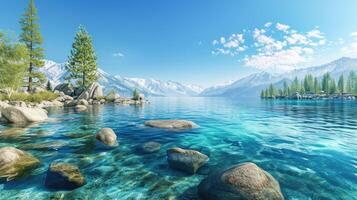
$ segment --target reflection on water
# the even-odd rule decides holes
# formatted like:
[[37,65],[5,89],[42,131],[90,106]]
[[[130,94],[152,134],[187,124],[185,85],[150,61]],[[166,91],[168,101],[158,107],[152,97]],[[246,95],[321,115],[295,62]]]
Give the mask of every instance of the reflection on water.
[[[10,182],[0,182],[0,199],[47,199],[51,198],[80,199],[196,199],[195,186],[209,173],[230,165],[248,161],[254,162],[274,176],[280,183],[286,199],[354,199],[357,195],[357,136],[357,103],[353,101],[282,101],[260,100],[234,100],[219,98],[153,98],[151,103],[142,107],[136,106],[94,106],[87,111],[78,113],[71,109],[51,109],[48,122],[25,127],[16,127],[12,125],[0,125],[0,146],[14,146],[32,153],[41,160],[41,165],[25,178]],[[48,165],[56,159],[77,164],[87,179],[87,185],[72,191],[50,191],[42,185]],[[199,150],[210,157],[210,161],[198,174],[190,176],[168,168],[165,149],[175,146]],[[176,119],[176,118],[192,120],[201,126],[197,129],[181,131],[171,131],[149,128],[142,125],[146,119]],[[117,134],[120,146],[111,150],[99,148],[94,138],[95,131],[103,127],[112,127]],[[137,146],[148,141],[156,141],[162,144],[162,150],[155,154],[140,154],[137,150]]]

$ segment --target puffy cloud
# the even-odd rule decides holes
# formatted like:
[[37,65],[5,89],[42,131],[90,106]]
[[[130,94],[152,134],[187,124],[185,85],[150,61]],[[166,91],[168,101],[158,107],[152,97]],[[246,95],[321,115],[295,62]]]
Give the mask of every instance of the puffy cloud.
[[222,37],[218,40],[214,40],[213,43],[216,49],[211,53],[217,55],[221,54],[234,56],[242,54],[243,51],[246,52],[242,61],[246,66],[264,70],[287,70],[299,67],[304,63],[310,60],[315,53],[316,48],[327,44],[327,40],[325,38],[323,33],[317,28],[311,30],[306,32],[301,32],[295,29],[290,28],[288,24],[275,23],[275,29],[271,29],[272,23],[270,22],[265,23],[263,28],[258,27],[251,30],[243,31],[242,34],[233,34],[228,37]]
[[277,23],[276,26],[277,29],[284,32],[287,32],[290,27],[290,26],[285,24]]
[[357,32],[354,32],[350,33],[350,36],[355,37],[357,37]]
[[120,52],[117,52],[112,54],[114,55],[112,56],[117,57],[124,57],[124,54]]

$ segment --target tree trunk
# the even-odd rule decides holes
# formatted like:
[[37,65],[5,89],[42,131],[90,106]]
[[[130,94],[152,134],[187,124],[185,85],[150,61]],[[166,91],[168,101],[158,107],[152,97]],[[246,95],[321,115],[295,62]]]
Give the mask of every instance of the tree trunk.
[[82,80],[82,87],[84,90],[85,86],[85,73],[83,73]]
[[30,92],[31,94],[32,90],[32,77],[33,65],[31,61],[30,63],[29,71],[28,84],[28,92]]

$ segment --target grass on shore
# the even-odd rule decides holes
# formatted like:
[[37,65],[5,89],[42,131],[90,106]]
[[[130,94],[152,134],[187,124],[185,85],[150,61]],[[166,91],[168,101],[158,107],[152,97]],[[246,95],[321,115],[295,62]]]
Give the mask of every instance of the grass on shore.
[[4,94],[0,94],[0,100],[5,101],[3,100],[14,101],[18,101],[31,102],[38,103],[42,101],[51,101],[55,99],[60,95],[49,91],[43,91],[41,92],[29,94],[29,93],[18,92],[14,93],[10,96]]

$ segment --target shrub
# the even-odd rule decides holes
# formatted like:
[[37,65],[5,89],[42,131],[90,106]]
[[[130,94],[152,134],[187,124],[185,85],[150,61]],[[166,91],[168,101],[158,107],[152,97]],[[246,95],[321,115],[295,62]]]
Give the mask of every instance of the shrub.
[[0,100],[18,101],[33,102],[40,103],[38,102],[45,101],[51,101],[55,99],[60,95],[49,91],[42,91],[38,93],[31,94],[20,92],[14,93],[10,96],[4,94],[0,95]]

